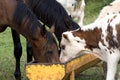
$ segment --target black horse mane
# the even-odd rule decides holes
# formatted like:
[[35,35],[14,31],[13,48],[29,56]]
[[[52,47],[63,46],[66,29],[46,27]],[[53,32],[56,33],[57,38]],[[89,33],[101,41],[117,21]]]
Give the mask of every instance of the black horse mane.
[[[26,6],[22,0],[18,0],[17,3],[17,4],[14,15],[13,20],[15,23],[16,24],[19,26],[22,26],[23,22],[22,24],[23,20],[24,19],[25,19],[24,23],[27,27],[27,29],[29,29],[31,33],[32,36],[34,33],[34,31],[35,33],[38,26],[42,29],[40,30],[43,30],[43,27],[39,22],[37,18],[31,10]],[[42,32],[41,33],[42,35]]]
[[[33,11],[37,16],[40,20],[48,26],[51,27],[54,23],[55,25],[55,29],[59,31],[59,32],[63,31],[62,32],[69,30],[68,29],[72,30],[73,29],[77,29],[79,27],[72,19],[67,13],[65,9],[64,9],[62,5],[55,0],[29,0],[29,5],[32,9]],[[68,26],[66,23],[65,19],[67,19],[69,23],[71,26]]]

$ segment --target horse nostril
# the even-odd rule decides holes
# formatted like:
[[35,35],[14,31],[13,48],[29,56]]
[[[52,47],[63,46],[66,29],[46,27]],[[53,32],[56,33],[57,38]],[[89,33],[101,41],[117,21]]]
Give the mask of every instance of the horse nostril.
[[65,49],[65,45],[62,45],[61,48],[62,49],[64,50]]

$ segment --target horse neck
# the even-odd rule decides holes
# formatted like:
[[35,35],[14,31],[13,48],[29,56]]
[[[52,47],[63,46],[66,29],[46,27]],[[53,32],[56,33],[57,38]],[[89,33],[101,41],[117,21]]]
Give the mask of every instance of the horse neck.
[[[50,26],[55,25],[55,34],[60,42],[61,39],[61,36],[63,32],[70,30],[76,29],[80,27],[72,20],[70,20],[68,15],[65,9],[55,0],[25,0],[25,1],[27,4],[33,11],[41,21],[49,27],[52,27]],[[70,26],[66,25],[65,18],[65,17],[69,19]]]
[[16,1],[16,5],[15,3],[13,14],[11,13],[13,17],[9,18],[9,23],[11,27],[19,33],[26,37],[27,38],[39,38],[41,34],[42,28],[42,27],[38,21],[36,17],[28,7],[21,1]]
[[[60,6],[62,5],[60,4],[55,0],[25,0],[25,4],[26,2],[27,4],[33,11],[41,21],[49,27],[50,27],[54,24],[58,24],[56,25],[62,24],[64,23],[65,25],[65,23],[64,18],[67,17],[68,17],[68,15],[66,11],[63,7],[64,6]],[[61,25],[60,27],[62,28]],[[58,26],[54,26],[56,27]]]

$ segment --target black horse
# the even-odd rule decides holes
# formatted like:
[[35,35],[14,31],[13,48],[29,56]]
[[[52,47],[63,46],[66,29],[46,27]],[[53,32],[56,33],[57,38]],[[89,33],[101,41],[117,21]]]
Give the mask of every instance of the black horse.
[[59,42],[60,40],[61,42],[61,34],[66,31],[71,30],[73,30],[79,28],[79,25],[74,22],[73,20],[68,14],[61,4],[59,3],[55,0],[24,0],[25,2],[32,10],[36,15],[38,18],[40,20],[49,27],[51,28],[51,26],[54,26],[55,28],[55,34]]
[[19,34],[22,34],[27,40],[31,45],[32,47],[34,60],[37,62],[59,62],[58,49],[58,47],[56,43],[55,44],[55,39],[51,33],[47,31],[46,31],[45,27],[40,24],[37,18],[29,8],[24,4],[22,0],[0,0],[0,32],[3,32],[7,27],[8,26],[13,29],[12,32],[14,44],[14,53],[16,61],[15,76],[16,80],[21,80],[20,65],[20,60],[22,52],[22,48],[21,46]]

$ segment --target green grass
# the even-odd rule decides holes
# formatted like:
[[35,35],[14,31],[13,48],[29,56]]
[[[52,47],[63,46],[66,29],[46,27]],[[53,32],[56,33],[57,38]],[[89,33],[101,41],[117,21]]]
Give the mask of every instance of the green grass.
[[102,67],[91,67],[91,68],[77,75],[77,76],[76,80],[104,80]]
[[[13,76],[14,73],[15,65],[15,60],[13,50],[13,44],[11,32],[10,28],[6,28],[8,29],[4,32],[2,33],[0,33],[0,80],[15,80],[14,78],[14,74]],[[25,80],[25,69],[24,71],[25,67],[26,59],[25,44],[26,44],[25,37],[24,39],[21,35],[21,40],[23,48],[23,55],[21,59],[21,65],[22,63],[21,67],[22,75],[24,79],[22,80]]]
[[100,12],[100,11],[104,6],[108,4],[112,1],[114,0],[85,0],[86,5],[85,8],[85,13],[84,24],[88,24],[94,21],[97,17]]
[[[13,53],[13,43],[11,33],[11,31],[9,27],[6,31],[0,34],[0,80],[15,80],[14,78],[14,74],[13,76],[14,73],[15,65],[15,59]],[[108,3],[113,0],[86,0],[85,15],[84,24],[88,24],[94,21],[97,17],[97,16],[104,5],[108,4]],[[80,74],[79,76],[78,74],[76,80],[102,80],[104,79],[100,76],[103,76],[103,73],[102,68],[94,67],[91,68],[81,73]],[[25,74],[25,70],[23,69],[25,69],[26,59],[26,51],[25,53],[26,42],[25,38],[21,36],[21,38],[23,49],[23,54],[21,60],[21,69],[22,77],[23,79],[21,80],[26,80]]]

